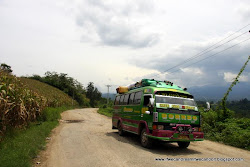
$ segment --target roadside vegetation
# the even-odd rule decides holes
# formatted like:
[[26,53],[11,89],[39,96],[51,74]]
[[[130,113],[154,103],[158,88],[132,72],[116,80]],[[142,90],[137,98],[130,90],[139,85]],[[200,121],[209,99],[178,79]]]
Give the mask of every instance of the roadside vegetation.
[[48,137],[52,129],[54,129],[58,124],[58,119],[60,119],[60,113],[64,111],[73,108],[71,107],[59,107],[57,108],[46,108],[42,113],[42,117],[38,121],[30,123],[25,128],[19,129],[15,129],[13,128],[6,132],[4,139],[0,144],[0,164],[6,167],[28,167],[32,166],[32,162],[34,158],[36,158],[40,150],[46,149],[46,137]]
[[56,127],[60,118],[61,111],[62,112],[69,109],[80,107],[97,107],[102,102],[101,94],[92,82],[89,83],[86,90],[77,80],[67,76],[67,74],[60,74],[47,72],[44,78],[37,75],[28,78],[26,77],[17,77],[12,74],[12,70],[10,66],[6,64],[1,64],[0,67],[0,151],[0,164],[6,166],[18,166],[23,167],[32,165],[32,159],[35,158],[40,150],[45,148],[46,141],[46,137],[48,137],[52,129]]
[[235,111],[235,117],[239,118],[243,118],[245,117],[250,118],[250,98],[249,101],[246,97],[245,99],[241,99],[240,101],[235,101],[227,102],[227,104],[226,104],[229,109]]
[[46,97],[41,96],[27,88],[18,78],[6,72],[1,70],[0,73],[0,137],[1,135],[0,141],[8,128],[21,128],[28,125],[28,123],[34,121],[40,116],[43,109],[48,106]]
[[28,88],[32,91],[46,98],[46,102],[48,107],[52,107],[67,106],[74,106],[79,105],[77,101],[72,99],[72,98],[65,93],[56,88],[52,86],[41,82],[33,79],[25,78],[19,78],[20,81]]
[[202,112],[202,116],[203,120],[202,128],[205,134],[205,138],[210,140],[215,141],[221,142],[229,145],[250,150],[250,119],[248,118],[234,118],[233,116],[234,112],[230,110],[228,110],[232,115],[229,116],[229,117],[222,121],[220,118],[221,118],[221,111],[218,112],[218,110],[214,111],[215,110],[211,110],[208,112]]
[[[250,55],[245,63],[241,69],[239,73],[230,86],[221,101],[217,104],[215,108],[207,112],[202,112],[202,116],[203,120],[202,128],[205,133],[205,137],[208,139],[215,141],[222,142],[229,145],[250,150],[250,119],[248,118],[239,118],[239,117],[236,112],[227,108],[227,104],[231,104],[227,102],[227,98],[233,87],[239,82],[239,78],[241,74],[244,70],[245,69],[250,58]],[[244,100],[239,103],[244,103],[247,101],[245,100]]]
[[112,117],[113,109],[113,101],[109,100],[109,104],[106,103],[105,105],[105,103],[100,105],[99,108],[98,113],[109,117]]
[[92,107],[96,107],[101,99],[101,92],[95,87],[93,82],[89,82],[85,90],[82,84],[73,78],[64,73],[57,74],[59,73],[55,72],[47,72],[46,71],[45,76],[34,75],[28,78],[40,81],[47,84],[57,88],[67,94],[72,98],[78,102],[80,106],[84,106],[88,107],[88,106]]

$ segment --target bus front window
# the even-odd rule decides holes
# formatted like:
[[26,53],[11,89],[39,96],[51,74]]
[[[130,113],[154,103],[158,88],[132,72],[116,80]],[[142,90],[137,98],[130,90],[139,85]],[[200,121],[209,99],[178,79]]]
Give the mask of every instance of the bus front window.
[[163,103],[174,104],[185,105],[192,106],[196,106],[196,104],[194,100],[195,99],[183,98],[176,97],[162,96],[156,96],[156,103]]

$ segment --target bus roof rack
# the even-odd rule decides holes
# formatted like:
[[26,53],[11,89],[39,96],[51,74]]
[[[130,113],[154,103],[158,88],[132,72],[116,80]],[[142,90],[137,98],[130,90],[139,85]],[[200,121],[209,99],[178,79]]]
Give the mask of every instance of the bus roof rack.
[[125,93],[131,90],[137,89],[143,87],[150,86],[155,87],[170,88],[175,89],[182,90],[186,91],[188,89],[186,88],[182,89],[181,87],[173,84],[173,82],[165,80],[164,81],[160,81],[153,79],[141,79],[143,80],[134,83],[127,86],[120,86],[116,89],[117,93]]

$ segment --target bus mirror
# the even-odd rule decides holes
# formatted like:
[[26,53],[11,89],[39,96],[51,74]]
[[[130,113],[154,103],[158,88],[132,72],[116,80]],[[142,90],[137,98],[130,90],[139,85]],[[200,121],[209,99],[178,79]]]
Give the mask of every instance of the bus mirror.
[[207,102],[206,103],[207,106],[206,111],[209,111],[210,109],[210,104],[211,103]]
[[150,98],[150,105],[153,106],[154,106],[154,98]]
[[146,114],[150,115],[150,111],[145,111],[145,115]]

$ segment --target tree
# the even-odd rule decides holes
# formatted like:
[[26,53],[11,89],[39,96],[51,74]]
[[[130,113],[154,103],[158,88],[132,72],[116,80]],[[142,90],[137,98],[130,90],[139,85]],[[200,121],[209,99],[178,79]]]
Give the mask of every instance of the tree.
[[88,86],[87,87],[86,94],[87,98],[91,99],[90,100],[90,104],[92,108],[93,107],[97,106],[97,103],[100,99],[101,101],[101,95],[102,95],[96,87],[94,87],[94,83],[93,82],[89,82]]
[[1,70],[8,73],[12,73],[14,71],[10,68],[12,67],[4,63],[3,62],[0,66]]
[[49,72],[49,71],[45,73],[45,77],[41,77],[38,75],[33,75],[33,77],[30,77],[30,78],[38,80],[42,82],[44,82],[61,90],[70,96],[80,104],[78,105],[85,106],[89,106],[89,101],[86,97],[86,92],[82,84],[73,78],[68,76],[68,74],[62,73],[59,74],[55,72]]

